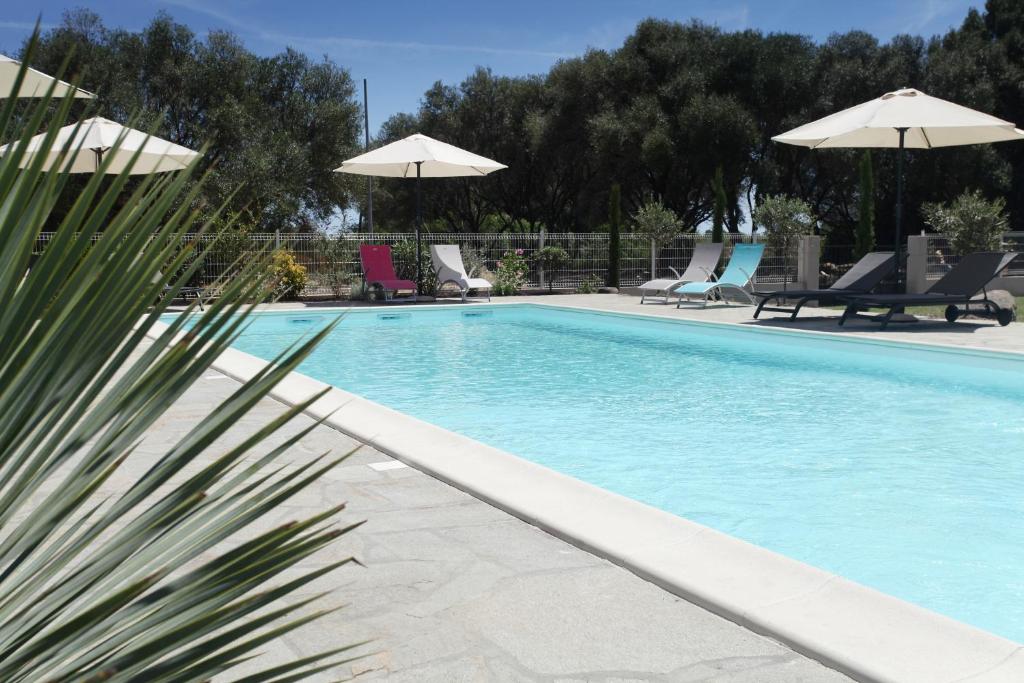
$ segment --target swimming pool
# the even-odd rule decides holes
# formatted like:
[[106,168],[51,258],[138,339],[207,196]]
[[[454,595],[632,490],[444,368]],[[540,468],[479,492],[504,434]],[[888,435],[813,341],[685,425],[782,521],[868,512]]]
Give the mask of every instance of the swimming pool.
[[[1024,384],[1024,362],[992,354],[951,353],[906,346],[867,343],[524,305],[354,311],[299,370],[310,376],[591,483],[701,523],[1017,641],[1024,640]],[[331,313],[290,312],[259,315],[235,346],[264,359],[272,358],[287,344],[332,319]]]

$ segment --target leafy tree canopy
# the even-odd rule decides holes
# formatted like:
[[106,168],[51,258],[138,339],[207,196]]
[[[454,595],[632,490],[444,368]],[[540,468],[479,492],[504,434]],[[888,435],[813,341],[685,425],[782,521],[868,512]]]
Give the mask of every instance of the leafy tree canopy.
[[[437,84],[426,93],[420,111],[395,116],[381,129],[380,144],[417,130],[504,162],[510,168],[483,178],[428,181],[426,212],[451,230],[475,232],[495,224],[490,215],[553,232],[592,231],[607,220],[607,196],[612,183],[621,183],[623,210],[631,215],[651,196],[659,197],[687,231],[710,226],[715,208],[716,170],[721,166],[725,229],[735,232],[750,216],[760,197],[784,195],[802,200],[829,229],[833,243],[853,245],[860,213],[859,150],[810,150],[772,143],[771,136],[902,87],[910,87],[1024,124],[1024,11],[1016,0],[989,0],[984,11],[970,10],[960,27],[934,38],[900,35],[885,43],[862,31],[835,34],[819,44],[805,36],[749,30],[729,32],[698,22],[682,23],[653,19],[642,21],[618,50],[592,50],[581,57],[560,61],[546,74],[521,78],[502,77],[480,68],[458,85]],[[1011,228],[1024,230],[1024,143],[914,151],[906,155],[905,235],[926,228],[919,208],[924,202],[947,201],[969,188],[978,188],[987,196],[1005,196]],[[879,246],[892,247],[895,210],[895,154],[883,149],[874,155],[875,227]],[[385,180],[376,215],[385,228],[402,229],[412,215],[412,184]]]
[[99,115],[137,127],[193,149],[209,145],[205,163],[211,174],[201,192],[200,203],[217,207],[241,185],[228,210],[242,213],[242,223],[260,230],[310,230],[325,223],[335,211],[350,204],[350,179],[332,170],[359,148],[360,112],[349,72],[328,60],[315,60],[291,49],[270,57],[260,57],[247,50],[235,35],[221,31],[210,32],[204,40],[162,12],[140,32],[106,28],[98,14],[82,9],[66,12],[61,24],[43,35],[31,60],[33,66],[47,72],[57,72],[67,55],[72,54],[71,73],[80,73],[85,87],[99,94],[95,103],[80,103],[81,108],[95,106]]

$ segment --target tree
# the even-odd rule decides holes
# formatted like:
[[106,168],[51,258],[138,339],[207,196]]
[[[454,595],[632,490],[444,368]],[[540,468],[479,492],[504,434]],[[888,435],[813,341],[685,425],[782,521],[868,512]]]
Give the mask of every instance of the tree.
[[650,240],[656,252],[668,246],[683,230],[682,222],[676,214],[657,200],[649,200],[633,215],[634,232]]
[[712,231],[712,241],[719,243],[723,242],[724,235],[723,230],[727,200],[724,184],[722,167],[719,165],[716,169],[712,182],[712,190],[714,199]]
[[794,246],[801,236],[812,234],[816,221],[808,204],[801,199],[779,195],[766,197],[759,202],[752,215],[754,226],[762,228],[765,233],[766,248],[785,259],[787,272],[791,272],[791,258]]
[[561,247],[549,245],[538,249],[531,257],[535,264],[540,268],[544,270],[548,280],[549,291],[553,291],[554,276],[558,271],[566,266],[570,261],[568,253]]
[[858,259],[872,251],[875,247],[874,212],[874,184],[870,150],[864,150],[859,166],[859,202],[858,219],[854,252],[854,257]]
[[622,218],[621,213],[621,186],[617,183],[613,183],[609,195],[609,244],[607,283],[609,287],[619,287],[620,279],[620,264],[621,250],[620,239]]
[[1002,239],[1008,228],[1008,222],[1005,212],[1005,200],[1001,198],[990,200],[985,199],[978,190],[963,193],[949,204],[927,203],[921,208],[928,225],[948,238],[954,253],[963,255],[979,251],[996,251],[1002,248]]
[[[85,9],[66,12],[61,25],[45,33],[30,57],[31,65],[49,73],[58,70],[67,55],[72,54],[72,71],[83,74],[83,86],[99,94],[93,105],[97,114],[126,123],[135,116],[135,126],[195,150],[208,144],[202,170],[209,171],[195,205],[211,210],[226,201],[247,227],[263,230],[277,229],[311,231],[326,224],[337,210],[349,206],[353,179],[332,172],[341,161],[359,149],[360,111],[349,72],[327,60],[317,61],[291,49],[265,58],[248,51],[234,34],[214,30],[202,41],[186,26],[161,13],[140,32],[106,28],[99,16]],[[69,207],[60,205],[54,213],[55,223]]]

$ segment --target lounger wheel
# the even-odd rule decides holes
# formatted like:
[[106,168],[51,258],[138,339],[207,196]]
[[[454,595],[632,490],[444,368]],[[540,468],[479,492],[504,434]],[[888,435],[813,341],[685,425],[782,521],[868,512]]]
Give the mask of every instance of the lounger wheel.
[[945,319],[950,323],[954,323],[958,319],[960,315],[960,311],[958,307],[954,305],[948,305],[945,310]]
[[1007,326],[1014,320],[1014,312],[1010,309],[1000,308],[996,314],[996,319],[1000,326]]

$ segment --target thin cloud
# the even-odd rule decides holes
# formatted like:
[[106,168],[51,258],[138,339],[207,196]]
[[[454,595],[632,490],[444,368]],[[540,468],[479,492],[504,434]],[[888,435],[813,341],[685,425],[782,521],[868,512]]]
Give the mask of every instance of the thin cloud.
[[709,15],[707,18],[710,22],[722,28],[735,29],[745,29],[749,26],[750,14],[750,8],[746,3],[731,7],[725,7],[720,10]]
[[905,7],[905,11],[910,8],[914,13],[914,18],[906,24],[904,30],[908,33],[917,33],[927,30],[934,30],[933,25],[942,18],[952,16],[956,11],[966,11],[964,0],[925,0],[915,6]]
[[428,43],[416,41],[394,41],[367,39],[348,36],[312,36],[282,33],[266,30],[261,27],[219,10],[195,3],[190,0],[165,0],[168,4],[180,7],[209,16],[268,42],[289,46],[297,46],[310,50],[357,50],[390,49],[426,52],[449,52],[542,57],[556,59],[573,56],[569,53],[554,51],[443,43]]

